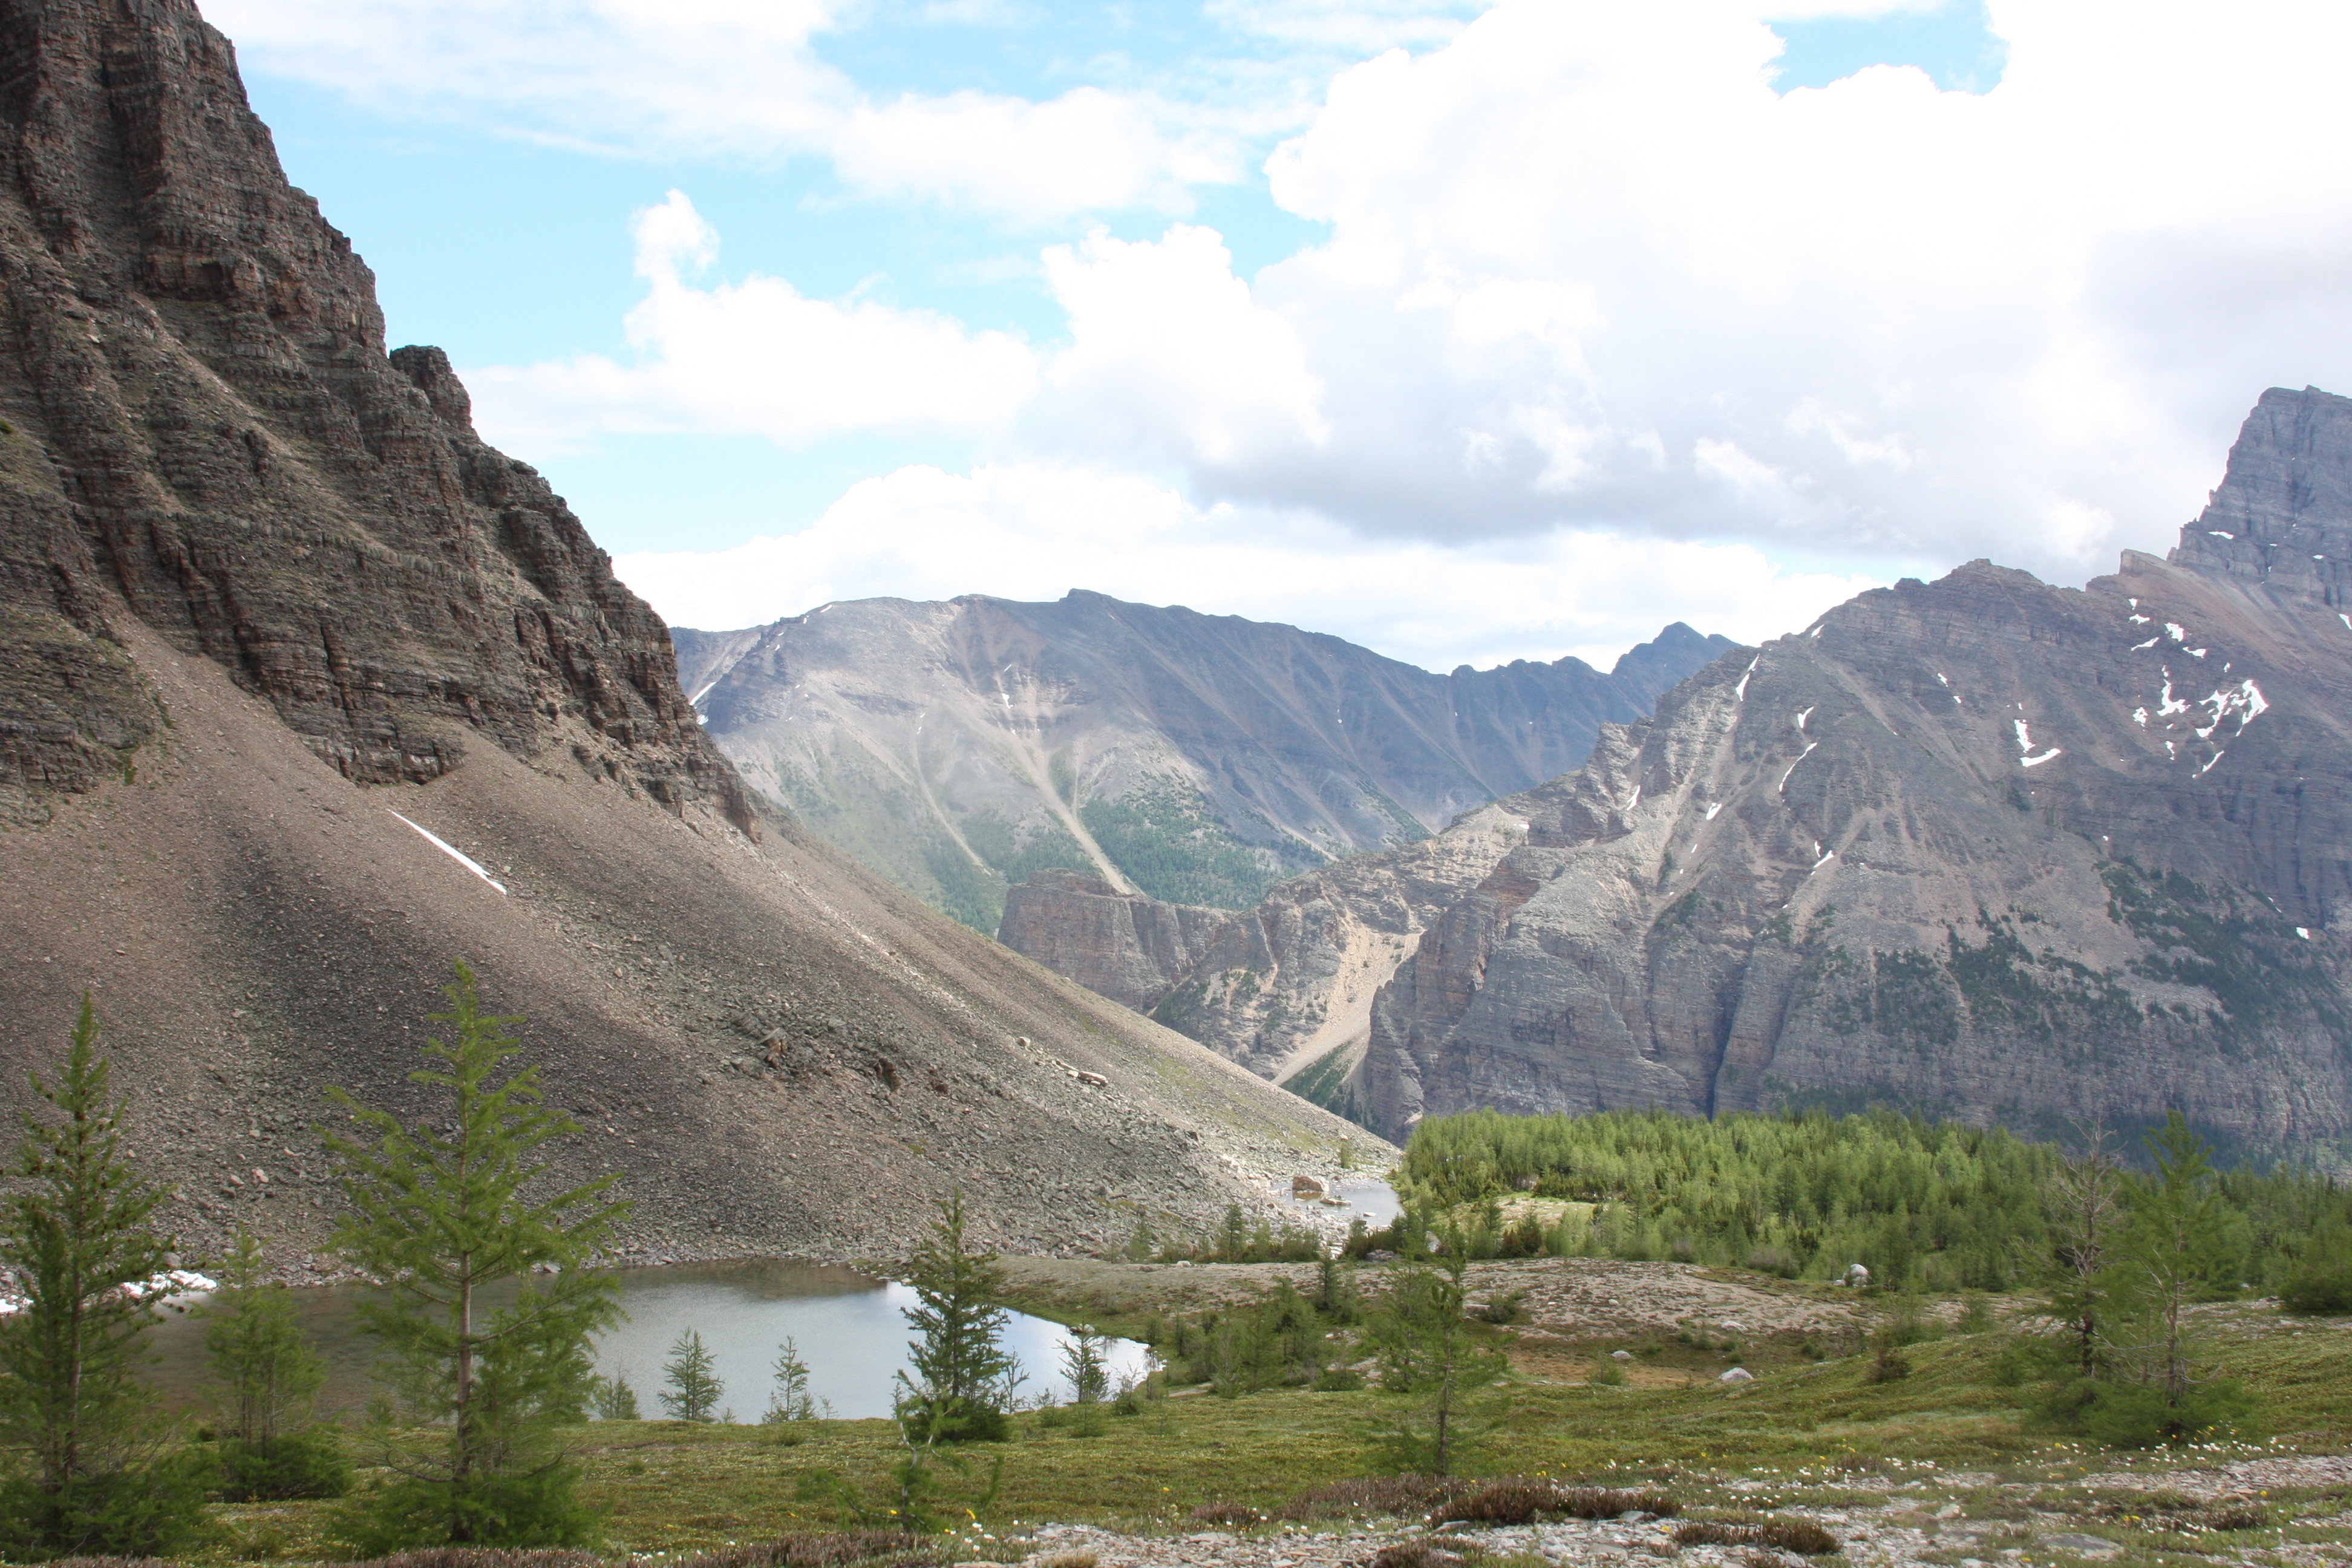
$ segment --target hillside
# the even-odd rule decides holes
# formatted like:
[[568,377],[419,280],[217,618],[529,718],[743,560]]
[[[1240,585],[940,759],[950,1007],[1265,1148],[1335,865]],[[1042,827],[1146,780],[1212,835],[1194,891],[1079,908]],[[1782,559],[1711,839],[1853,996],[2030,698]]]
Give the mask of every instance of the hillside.
[[10,331],[0,338],[0,1108],[27,1105],[26,1071],[55,1062],[84,989],[96,997],[142,1158],[182,1185],[168,1219],[202,1252],[246,1224],[300,1252],[319,1245],[336,1209],[308,1131],[329,1085],[421,1114],[406,1075],[452,956],[469,957],[583,1131],[562,1152],[567,1172],[623,1171],[633,1256],[895,1253],[959,1185],[993,1239],[1038,1250],[1123,1239],[1139,1213],[1191,1226],[1299,1169],[1330,1169],[1343,1127],[1174,1035],[1075,989],[930,912],[772,813],[705,736],[678,685],[667,632],[535,472],[484,446],[440,351],[385,348],[370,270],[285,176],[237,79],[231,46],[184,0],[60,3],[0,9],[0,279]]
[[1732,645],[1678,625],[1627,653],[1606,676],[1574,658],[1433,675],[1327,635],[1076,593],[1039,605],[971,595],[941,604],[878,599],[835,603],[757,629],[674,632],[681,679],[719,747],[815,834],[979,931],[997,931],[1008,886],[1052,868],[1088,872],[1113,888],[1181,904],[1244,909],[1286,876],[1349,855],[1419,839],[1469,810],[1580,763],[1603,722],[1640,717],[1661,692]]
[[1354,1084],[1373,1126],[1400,1136],[1422,1115],[1482,1105],[1515,1111],[1657,1106],[1695,1114],[1759,1107],[1891,1101],[2043,1131],[2079,1116],[2132,1124],[2179,1107],[2235,1151],[2315,1152],[2340,1163],[2352,1118],[2352,400],[2273,389],[2249,419],[2210,505],[2168,559],[2126,552],[2118,574],[2070,591],[1984,563],[1858,596],[1801,634],[1716,663],[1662,700],[1654,720],[1608,730],[1586,767],[1514,801],[1530,832],[1432,927],[1371,1007],[1370,1048]]

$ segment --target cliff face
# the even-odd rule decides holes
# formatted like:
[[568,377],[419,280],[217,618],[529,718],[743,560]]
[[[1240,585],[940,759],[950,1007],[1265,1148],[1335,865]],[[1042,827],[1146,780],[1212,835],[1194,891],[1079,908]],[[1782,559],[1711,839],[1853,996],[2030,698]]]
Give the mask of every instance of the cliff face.
[[0,1110],[26,1102],[26,1070],[54,1063],[82,992],[94,994],[145,1158],[182,1189],[168,1219],[200,1250],[246,1224],[299,1252],[335,1215],[307,1129],[329,1084],[407,1113],[421,1110],[408,1074],[452,955],[471,959],[496,1009],[515,1014],[559,1103],[588,1127],[558,1155],[567,1173],[624,1173],[638,1255],[894,1252],[929,1221],[931,1198],[961,1187],[988,1235],[1024,1248],[1120,1241],[1140,1211],[1187,1225],[1260,1199],[1292,1163],[1330,1163],[1342,1127],[1163,1029],[1068,990],[901,895],[761,808],[684,700],[667,634],[537,475],[475,437],[464,392],[436,349],[384,350],[370,272],[283,174],[237,81],[230,46],[183,0],[52,0],[0,8]]
[[876,599],[836,604],[750,632],[676,634],[681,678],[725,752],[820,836],[978,930],[997,930],[1007,886],[1046,868],[1085,870],[1118,889],[1178,903],[1243,909],[1283,877],[1336,858],[1423,837],[1461,813],[1575,765],[1604,721],[1638,717],[1661,690],[1730,645],[1675,626],[1603,675],[1573,659],[1435,676],[1328,636],[1076,593],[1049,605],[971,597],[938,605]]
[[1229,910],[1169,903],[1118,890],[1097,878],[1069,870],[1045,870],[1009,890],[998,941],[1102,996],[1147,1014],[1184,977],[1234,916]]
[[110,596],[182,650],[215,659],[347,778],[372,783],[438,777],[478,740],[530,755],[561,738],[574,765],[623,781],[676,809],[706,796],[745,832],[753,819],[738,778],[705,740],[676,685],[661,623],[615,580],[578,521],[536,474],[478,442],[465,394],[438,350],[411,347],[386,357],[370,270],[278,170],[268,132],[247,108],[228,44],[184,3],[16,6],[0,15],[0,134],[7,197],[0,202],[0,507],[6,514],[0,584],[12,630],[5,692],[5,800],[21,815],[35,790],[86,785],[160,722],[105,639]]
[[1531,829],[1475,890],[1438,920],[1376,1002],[1358,1089],[1381,1129],[1471,1106],[1570,1110],[1654,1104],[1690,1113],[1798,1103],[1891,1101],[2039,1128],[2078,1115],[2132,1121],[2179,1108],[2240,1145],[2316,1149],[2352,1131],[2352,634],[2334,563],[2352,548],[2352,401],[2273,390],[2246,425],[2222,487],[2168,563],[2137,553],[2079,593],[1979,562],[1940,581],[1862,595],[1802,634],[1714,664],[1663,700],[1653,721],[1608,731],[1585,768],[1520,799]]

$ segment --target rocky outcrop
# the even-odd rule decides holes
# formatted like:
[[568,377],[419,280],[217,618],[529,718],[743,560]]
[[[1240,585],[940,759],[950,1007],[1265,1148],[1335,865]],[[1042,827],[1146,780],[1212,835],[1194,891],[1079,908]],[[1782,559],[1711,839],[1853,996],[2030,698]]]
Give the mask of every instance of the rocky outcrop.
[[28,1104],[26,1070],[54,1064],[81,994],[94,996],[142,1160],[180,1189],[168,1220],[201,1252],[245,1224],[299,1252],[322,1239],[337,1211],[309,1129],[331,1084],[409,1117],[425,1111],[409,1075],[453,955],[466,955],[582,1131],[554,1152],[566,1175],[621,1172],[635,1257],[780,1252],[888,1257],[929,1223],[932,1198],[961,1189],[984,1232],[1013,1247],[1097,1247],[1125,1239],[1140,1211],[1180,1229],[1276,1196],[1294,1168],[1335,1163],[1343,1127],[1174,1035],[1066,987],[913,902],[761,806],[686,702],[667,634],[539,476],[475,437],[465,392],[436,349],[385,351],[369,270],[282,173],[237,81],[230,46],[184,0],[54,0],[0,11],[0,1114]]
[[1146,1014],[1192,969],[1201,953],[1235,917],[1229,910],[1167,903],[1116,889],[1098,878],[1070,870],[1045,870],[1009,890],[998,941],[1102,996]]
[[817,834],[979,931],[998,929],[1007,886],[1045,868],[1086,870],[1118,889],[1176,903],[1244,909],[1281,879],[1331,859],[1423,837],[1458,815],[1580,763],[1602,721],[1636,718],[1661,691],[1730,645],[1675,625],[1604,675],[1573,658],[1437,676],[1325,635],[1077,593],[1046,605],[975,596],[931,605],[884,599],[838,603],[751,631],[676,633],[680,676],[719,747]]
[[1769,1106],[1893,1102],[2042,1130],[2076,1116],[2128,1122],[2179,1108],[2235,1146],[2326,1150],[2352,1131],[2352,623],[2334,606],[2335,583],[2296,560],[2352,554],[2352,403],[2323,394],[2271,392],[2247,425],[2221,488],[2169,563],[2130,552],[2116,575],[2069,591],[1983,563],[1859,596],[1801,634],[1716,663],[1664,699],[1651,721],[1609,729],[1585,768],[1519,799],[1531,828],[1475,890],[1437,920],[1376,1003],[1358,1088],[1376,1126],[1401,1133],[1422,1116],[1483,1105],[1526,1111],[1652,1105],[1693,1114]]
[[749,799],[677,691],[661,623],[616,580],[578,521],[535,473],[483,446],[471,428],[467,398],[437,349],[385,353],[371,272],[278,169],[268,132],[247,108],[228,44],[182,0],[18,7],[0,16],[0,110],[7,195],[0,204],[0,279],[7,316],[0,350],[0,502],[9,539],[0,568],[15,656],[1,704],[13,811],[104,774],[160,721],[109,653],[105,600],[115,598],[182,650],[216,659],[344,776],[368,783],[436,778],[478,742],[533,755],[560,737],[573,766],[604,773],[674,808],[707,796],[744,832],[754,830]]

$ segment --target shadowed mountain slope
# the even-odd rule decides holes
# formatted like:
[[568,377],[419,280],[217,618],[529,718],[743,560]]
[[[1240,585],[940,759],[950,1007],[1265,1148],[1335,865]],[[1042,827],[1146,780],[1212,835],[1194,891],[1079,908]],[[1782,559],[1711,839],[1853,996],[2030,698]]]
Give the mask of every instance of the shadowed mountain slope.
[[1138,1214],[1200,1224],[1296,1167],[1329,1169],[1344,1128],[1218,1058],[945,921],[764,809],[694,721],[665,630],[534,471],[483,446],[438,350],[384,351],[370,272],[278,168],[268,132],[247,109],[228,44],[183,0],[0,6],[0,1103],[26,1103],[26,1071],[55,1061],[82,991],[96,996],[142,1157],[183,1185],[170,1217],[200,1250],[243,1223],[299,1249],[319,1243],[336,1210],[306,1129],[331,1083],[381,1104],[422,1110],[404,1078],[453,954],[476,963],[492,1006],[521,1015],[555,1101],[587,1124],[561,1154],[566,1173],[623,1170],[635,1257],[787,1250],[884,1256],[903,1247],[952,1184],[971,1194],[986,1235],[1035,1249],[1123,1239]]
[[1667,688],[1731,645],[1677,625],[1627,654],[1607,676],[1573,658],[1437,676],[1326,635],[1078,593],[1042,605],[974,596],[937,604],[879,599],[837,603],[759,629],[722,633],[675,631],[680,673],[712,736],[756,785],[786,803],[812,830],[977,930],[996,931],[1007,885],[1050,868],[1087,871],[1116,889],[1185,904],[1242,909],[1286,875],[1340,857],[1421,838],[1460,814],[1580,763],[1603,721],[1638,717]]

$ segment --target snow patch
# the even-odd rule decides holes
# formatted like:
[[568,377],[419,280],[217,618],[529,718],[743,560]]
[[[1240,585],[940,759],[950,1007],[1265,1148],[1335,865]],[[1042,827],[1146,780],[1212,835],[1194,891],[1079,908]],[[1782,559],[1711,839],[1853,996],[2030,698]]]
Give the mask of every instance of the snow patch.
[[2218,689],[2198,704],[2212,710],[2209,722],[2195,731],[2200,739],[2207,739],[2233,713],[2238,719],[2235,733],[2242,733],[2248,723],[2266,710],[2269,705],[2254,681],[2250,679],[2234,688]]
[[2027,720],[2013,721],[2014,732],[2021,752],[2021,764],[2027,768],[2032,768],[2063,754],[2063,749],[2054,747],[2040,755],[2032,755],[2032,744]]
[[1722,803],[1710,804],[1706,808],[1704,815],[1704,820],[1712,821],[1722,809]]
[[2135,614],[2128,617],[2128,624],[2137,625],[2148,624],[2151,618],[2146,616]]
[[2204,647],[2188,650],[2191,656],[2201,659],[2205,658],[2209,650]]
[[2132,715],[2134,721],[2145,730],[2148,718],[2148,710],[2143,706],[2135,710]]
[[2133,646],[2131,651],[2141,651],[2156,647],[2160,639],[2153,637],[2147,640]]
[[484,867],[429,830],[394,810],[391,814],[410,826],[430,843],[458,862],[503,895],[507,893],[507,889],[492,877]]
[[1949,685],[1948,678],[1942,672],[1937,671],[1936,676],[1940,684],[1948,689]]
[[2189,705],[2187,701],[2174,698],[2168,669],[2161,691],[2158,710],[2159,715],[2187,712]]
[[1760,662],[1760,652],[1743,673],[1735,689],[1735,701],[1744,701],[1744,696],[1749,679]]
[[2199,770],[2199,776],[2202,776],[2210,771],[2227,753],[2220,751]]
[[2165,632],[2177,643],[2185,641],[2186,635],[2185,628],[2177,623],[2166,622]]
[[2295,927],[2295,932],[2299,938],[2306,941],[2310,940],[2310,933],[2308,928]]
[[2213,536],[2234,541],[2235,533],[2217,530],[2208,530],[2209,533]]
[[1818,747],[1819,742],[1809,742],[1798,759],[1791,763],[1775,790],[1784,793],[1787,782],[1796,767]]
[[1795,716],[1795,727],[1801,731],[1805,729],[1811,712],[1814,711],[1817,704],[1799,711]]
[[1642,795],[1642,786],[1637,784],[1621,809],[1627,812],[1633,810],[1638,804]]

